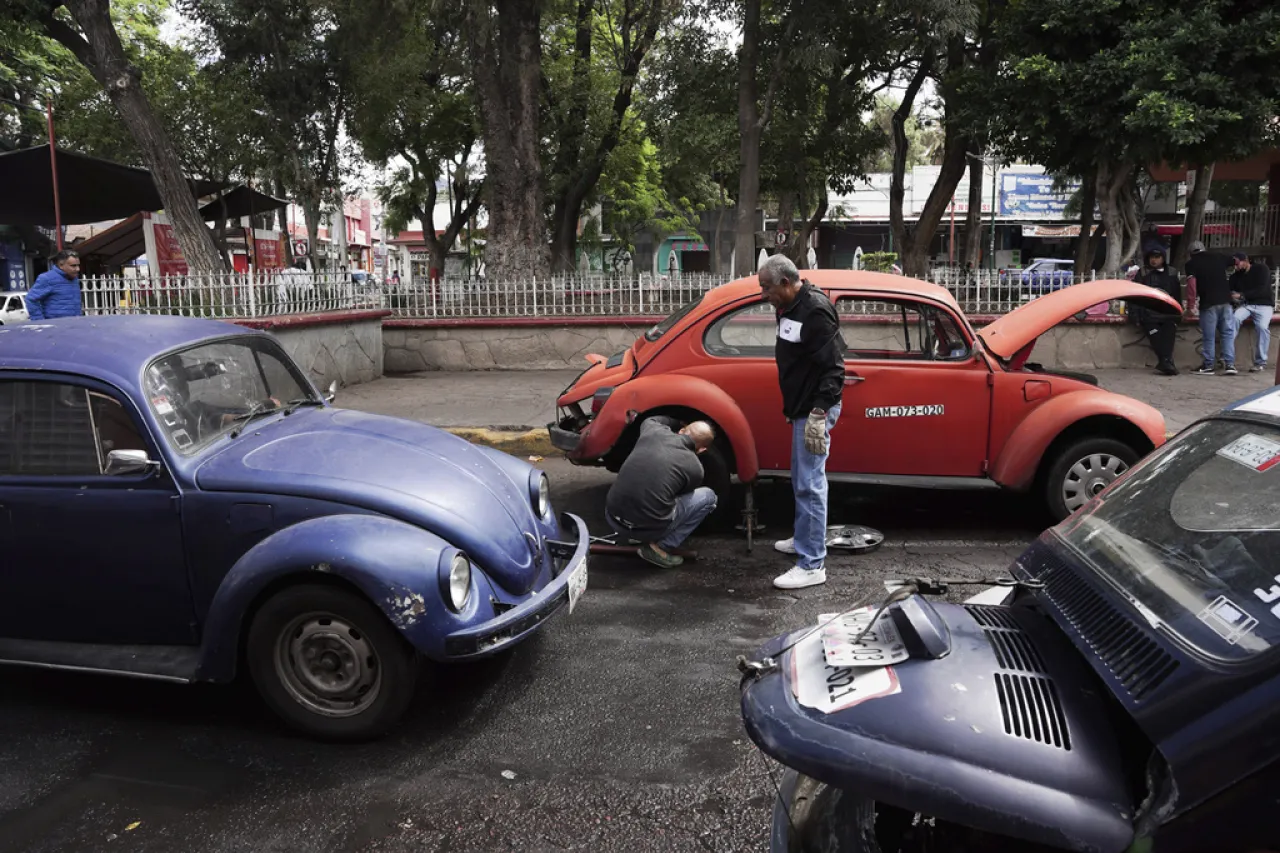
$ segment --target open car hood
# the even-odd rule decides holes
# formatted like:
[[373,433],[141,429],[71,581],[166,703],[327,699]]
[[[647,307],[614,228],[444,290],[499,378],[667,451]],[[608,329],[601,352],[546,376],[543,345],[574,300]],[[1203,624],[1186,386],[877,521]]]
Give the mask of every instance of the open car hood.
[[1181,314],[1181,306],[1163,291],[1141,284],[1125,280],[1098,280],[1069,286],[1037,298],[1012,311],[981,329],[979,335],[987,349],[1000,358],[1007,361],[1046,331],[1078,313],[1098,304],[1112,300],[1124,300],[1131,305],[1137,305],[1159,311]]

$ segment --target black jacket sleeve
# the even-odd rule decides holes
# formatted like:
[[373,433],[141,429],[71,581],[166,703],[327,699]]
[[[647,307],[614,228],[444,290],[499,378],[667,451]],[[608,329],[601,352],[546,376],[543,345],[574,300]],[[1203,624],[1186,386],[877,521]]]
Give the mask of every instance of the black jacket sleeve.
[[658,429],[664,429],[675,432],[682,428],[681,423],[673,417],[657,415],[647,418],[642,422],[641,429],[642,434],[651,430]]
[[1272,287],[1270,270],[1264,265],[1259,263],[1254,263],[1244,275],[1244,279],[1241,283],[1241,292],[1246,304],[1257,305],[1271,305],[1274,301],[1274,295]]
[[809,322],[805,323],[803,344],[810,358],[823,370],[814,397],[814,407],[829,410],[841,401],[844,376],[844,346],[835,312],[831,310],[814,311]]

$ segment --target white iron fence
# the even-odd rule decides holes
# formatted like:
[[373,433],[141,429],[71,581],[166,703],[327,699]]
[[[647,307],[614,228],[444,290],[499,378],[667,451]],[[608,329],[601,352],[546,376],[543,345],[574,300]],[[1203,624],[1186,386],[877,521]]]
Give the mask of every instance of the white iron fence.
[[319,313],[383,307],[383,296],[380,287],[356,284],[345,274],[314,274],[291,269],[268,273],[239,273],[154,277],[83,277],[81,283],[85,313],[93,315],[126,314],[155,314],[227,319],[247,319],[299,313]]
[[1205,214],[1202,229],[1202,239],[1207,248],[1237,248],[1275,245],[1280,239],[1280,205],[1268,205],[1253,209],[1212,211]]
[[[389,308],[396,317],[410,319],[501,319],[589,317],[610,318],[663,317],[728,280],[724,275],[684,274],[670,277],[604,278],[593,276],[568,276],[505,282],[482,280],[409,281],[396,285],[357,284],[344,275],[285,271],[273,274],[232,274],[149,278],[86,277],[81,280],[87,314],[165,314],[223,319],[260,318],[287,314],[335,312],[366,308]],[[1069,271],[971,271],[937,267],[927,278],[951,292],[967,315],[1000,315],[1045,294],[1100,276],[1075,276]],[[1119,302],[1090,308],[1089,315],[1116,314],[1123,310]]]
[[590,276],[554,276],[549,278],[502,282],[481,279],[432,281],[417,280],[387,287],[387,305],[396,316],[408,318],[492,318],[665,316],[707,291],[731,279],[726,276],[687,273],[676,276],[631,278]]

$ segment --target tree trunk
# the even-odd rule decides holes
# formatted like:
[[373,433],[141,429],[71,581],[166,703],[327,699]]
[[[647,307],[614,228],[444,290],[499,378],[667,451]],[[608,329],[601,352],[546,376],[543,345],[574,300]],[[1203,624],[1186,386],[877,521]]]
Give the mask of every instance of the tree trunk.
[[499,280],[548,276],[549,265],[540,156],[539,112],[541,103],[541,0],[469,0],[467,10],[471,65],[480,106],[486,162],[489,221],[485,257],[487,276]]
[[944,143],[943,158],[938,177],[919,215],[913,232],[900,250],[904,275],[924,278],[928,272],[928,252],[943,216],[966,167],[968,138],[956,128],[955,123],[948,123]]
[[1134,249],[1129,246],[1131,239],[1123,210],[1123,190],[1130,177],[1130,170],[1112,161],[1104,161],[1097,166],[1096,183],[1097,201],[1103,227],[1106,233],[1106,249],[1104,272],[1107,277],[1120,277],[1121,265]]
[[65,4],[84,36],[51,14],[44,22],[49,35],[69,49],[105,90],[137,144],[163,202],[191,273],[215,273],[225,271],[209,230],[201,217],[196,200],[165,130],[154,113],[141,87],[139,70],[128,61],[110,16],[110,0],[66,0]]
[[349,251],[347,235],[347,227],[345,211],[345,200],[340,190],[335,190],[332,195],[331,203],[335,204],[335,211],[331,217],[331,245],[336,246],[337,261],[335,271],[339,273],[348,272],[349,260]]
[[1092,271],[1097,245],[1093,234],[1094,218],[1094,209],[1097,203],[1097,185],[1094,172],[1092,170],[1082,178],[1080,201],[1081,207],[1079,216],[1080,230],[1074,257],[1074,275],[1079,276],[1086,276]]
[[799,269],[808,269],[808,252],[810,236],[824,218],[828,210],[829,200],[825,183],[820,192],[814,213],[803,222],[795,242],[796,248],[796,262]]
[[[783,62],[788,55],[788,50],[778,50],[774,57],[768,89],[762,104],[760,100],[757,76],[761,23],[761,0],[743,0],[743,41],[738,53],[739,73],[738,83],[740,144],[739,185],[734,254],[736,276],[746,276],[755,270],[757,253],[755,243],[760,177],[760,148],[763,132],[770,120],[773,100],[782,76]],[[803,10],[791,10],[781,44],[789,45]]]
[[[934,61],[934,49],[930,46],[925,52],[915,72],[904,93],[902,100],[892,116],[893,144],[893,158],[890,191],[890,220],[893,239],[901,258],[910,249],[908,233],[903,211],[905,192],[905,171],[909,144],[905,128],[914,108],[914,102],[923,84],[932,72]],[[904,272],[908,275],[915,275],[903,265]]]
[[961,256],[961,267],[971,264],[974,270],[979,269],[982,250],[982,205],[984,185],[985,165],[983,161],[978,159],[969,159],[969,187],[965,225],[965,235]]
[[1202,239],[1202,234],[1205,209],[1215,167],[1215,163],[1199,164],[1195,174],[1195,179],[1192,191],[1188,199],[1182,237],[1172,264],[1176,270],[1184,267],[1189,256],[1190,243]]

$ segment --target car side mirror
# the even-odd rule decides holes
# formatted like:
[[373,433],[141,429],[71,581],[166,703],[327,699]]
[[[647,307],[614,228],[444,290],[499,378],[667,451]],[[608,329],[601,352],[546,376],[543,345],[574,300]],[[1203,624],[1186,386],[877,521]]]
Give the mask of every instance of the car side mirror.
[[159,467],[159,463],[152,461],[145,450],[128,449],[124,450],[113,450],[108,453],[106,461],[105,474],[111,476],[116,476],[144,472]]
[[325,402],[332,403],[336,397],[336,394],[339,386],[336,380],[329,385],[325,398]]

